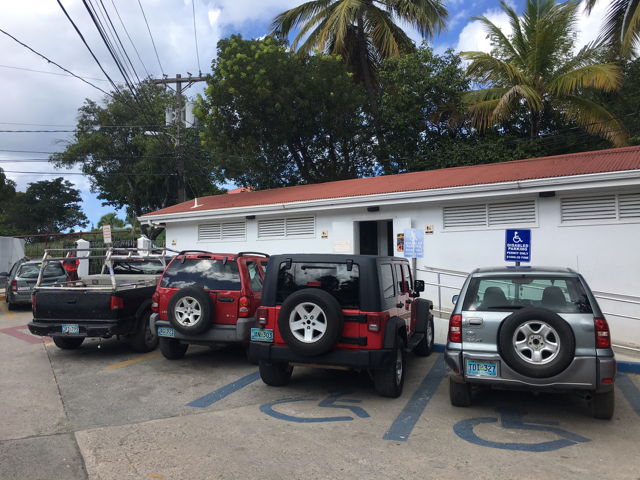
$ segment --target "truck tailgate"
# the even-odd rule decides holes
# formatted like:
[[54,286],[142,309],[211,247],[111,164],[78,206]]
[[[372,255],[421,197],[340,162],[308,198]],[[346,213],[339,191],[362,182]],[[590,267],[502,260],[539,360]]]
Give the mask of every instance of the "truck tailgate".
[[62,290],[49,291],[43,290],[37,292],[35,297],[34,320],[38,321],[57,320],[61,319],[68,320],[114,320],[118,318],[118,311],[111,311],[111,298],[114,294],[108,291],[104,292],[87,291],[78,289],[78,291]]

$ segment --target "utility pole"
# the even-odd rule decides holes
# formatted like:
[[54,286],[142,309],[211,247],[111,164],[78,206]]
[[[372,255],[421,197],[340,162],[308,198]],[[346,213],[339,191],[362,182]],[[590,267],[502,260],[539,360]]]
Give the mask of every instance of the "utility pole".
[[[185,79],[178,73],[175,78],[167,78],[151,80],[154,84],[158,84],[167,86],[170,84],[176,84],[176,102],[175,115],[177,132],[177,163],[178,185],[178,203],[182,203],[186,201],[185,187],[184,160],[182,154],[182,92],[191,86],[196,82],[205,81],[207,78],[202,76],[194,77],[190,75]],[[183,82],[187,85],[182,87]]]

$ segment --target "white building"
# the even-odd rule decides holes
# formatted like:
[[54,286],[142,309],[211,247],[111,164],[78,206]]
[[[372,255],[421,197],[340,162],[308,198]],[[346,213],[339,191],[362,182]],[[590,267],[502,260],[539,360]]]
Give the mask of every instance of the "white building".
[[215,196],[193,200],[142,216],[140,221],[166,225],[167,247],[179,250],[193,249],[220,252],[259,251],[271,254],[310,252],[324,253],[404,255],[398,248],[398,236],[407,228],[425,229],[424,258],[417,259],[417,276],[429,284],[425,295],[446,310],[451,308],[451,300],[467,273],[478,267],[505,265],[505,229],[531,229],[531,265],[569,267],[583,274],[597,295],[611,325],[613,340],[640,346],[640,146],[601,151],[475,166],[455,168]]

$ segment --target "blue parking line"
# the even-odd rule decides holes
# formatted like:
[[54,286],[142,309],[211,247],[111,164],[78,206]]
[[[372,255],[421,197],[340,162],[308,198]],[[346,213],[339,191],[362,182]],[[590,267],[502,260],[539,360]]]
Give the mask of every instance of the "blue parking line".
[[620,372],[640,374],[640,363],[634,362],[630,362],[618,361],[617,364],[617,371]]
[[419,387],[383,437],[384,440],[399,441],[407,441],[408,438],[423,412],[439,386],[445,374],[445,367],[443,357],[437,359]]
[[640,390],[634,383],[629,376],[624,373],[619,373],[616,379],[616,384],[636,413],[640,416]]
[[205,408],[217,402],[234,393],[244,387],[260,379],[260,375],[259,371],[257,371],[240,379],[217,390],[195,400],[186,405],[189,406],[199,408]]

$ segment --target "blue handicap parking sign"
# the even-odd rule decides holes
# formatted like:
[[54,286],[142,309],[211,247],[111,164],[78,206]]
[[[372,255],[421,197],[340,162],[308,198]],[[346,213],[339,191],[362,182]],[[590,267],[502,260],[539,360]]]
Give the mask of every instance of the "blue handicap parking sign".
[[505,245],[505,261],[524,262],[531,262],[531,230],[525,229],[514,229],[512,230],[506,230]]
[[404,258],[424,258],[424,231],[420,229],[404,229]]

